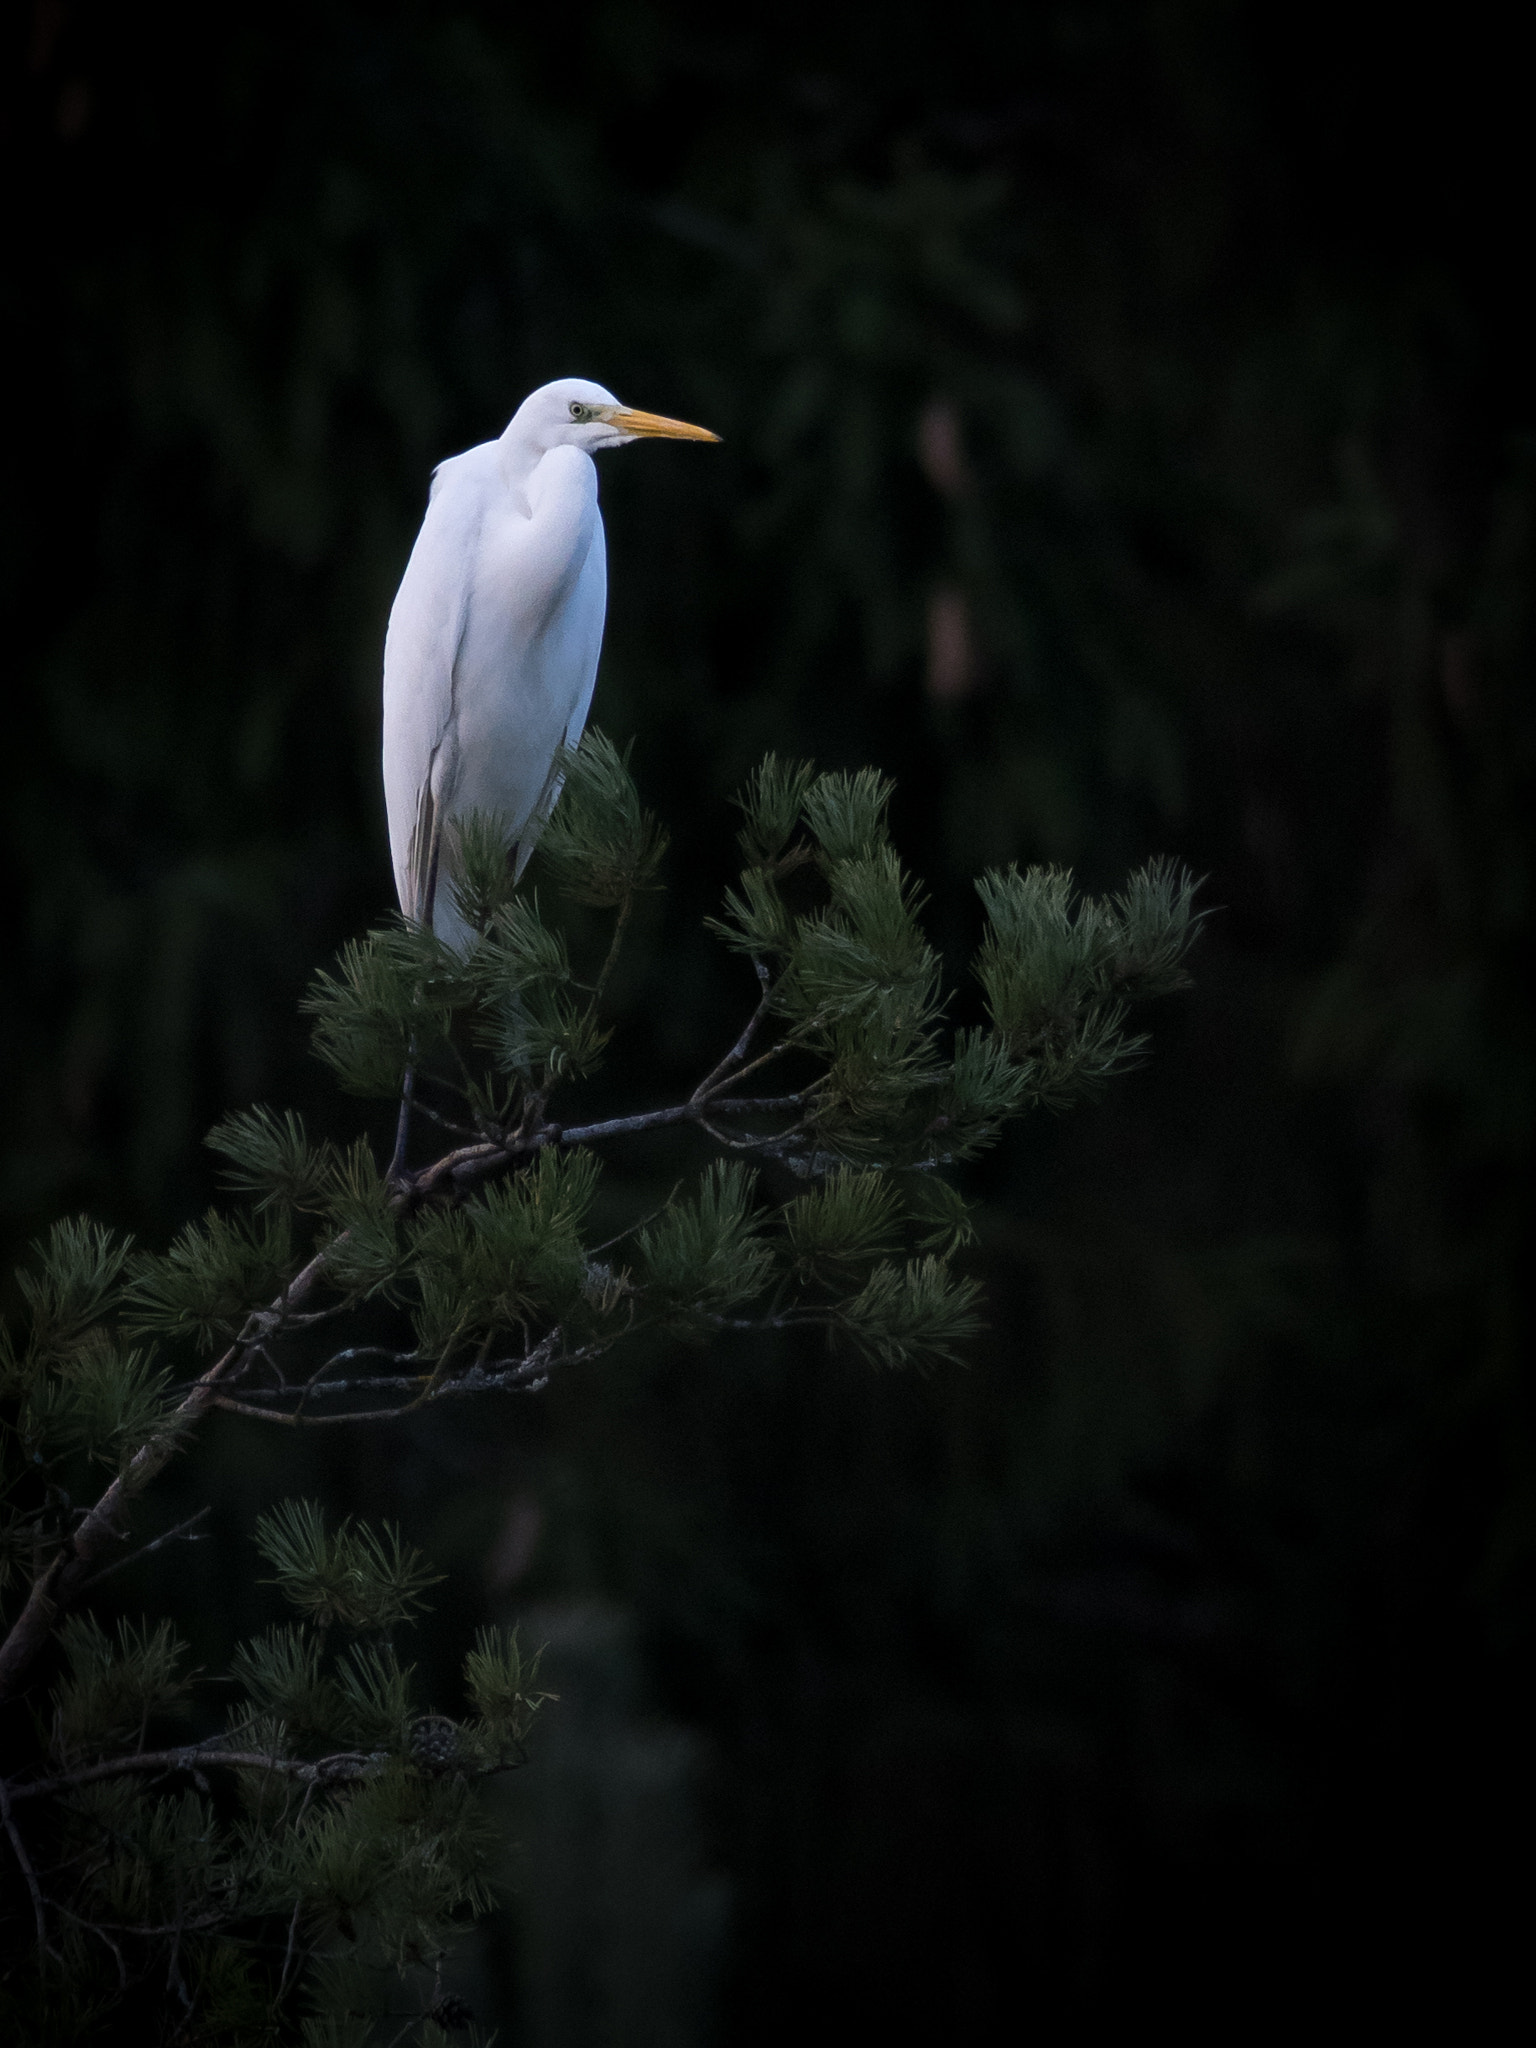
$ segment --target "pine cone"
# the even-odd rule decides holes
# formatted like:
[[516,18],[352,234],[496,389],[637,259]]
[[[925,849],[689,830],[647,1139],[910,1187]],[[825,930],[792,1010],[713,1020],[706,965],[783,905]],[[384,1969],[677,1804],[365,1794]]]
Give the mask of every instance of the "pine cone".
[[454,1722],[442,1715],[430,1715],[417,1720],[411,1731],[409,1745],[410,1760],[421,1769],[432,1772],[445,1771],[455,1765],[459,1755],[459,1732]]

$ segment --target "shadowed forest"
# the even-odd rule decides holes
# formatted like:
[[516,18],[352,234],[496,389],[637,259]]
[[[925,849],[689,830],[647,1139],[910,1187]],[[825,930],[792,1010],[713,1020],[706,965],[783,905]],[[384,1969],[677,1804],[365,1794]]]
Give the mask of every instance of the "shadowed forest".
[[[1476,2012],[1529,1937],[1504,1866],[1529,1834],[1536,1481],[1524,1292],[1534,1068],[1523,970],[1531,898],[1536,447],[1523,299],[1526,114],[1489,9],[1366,37],[1367,10],[1049,0],[1020,7],[316,4],[182,12],[36,0],[7,29],[7,334],[4,829],[12,911],[0,1029],[8,1101],[0,1189],[6,1270],[54,1217],[83,1207],[157,1244],[213,1197],[207,1125],[256,1101],[345,1120],[296,1008],[312,973],[393,902],[377,758],[382,631],[438,459],[498,433],[529,388],[567,374],[720,432],[722,448],[643,446],[600,458],[611,592],[596,707],[673,842],[592,1100],[626,1107],[688,1087],[738,1028],[745,969],[702,931],[734,866],[732,793],[765,750],[894,777],[893,827],[946,960],[963,962],[981,926],[970,877],[988,863],[1063,862],[1091,890],[1164,853],[1205,877],[1193,989],[1154,1012],[1149,1063],[1094,1107],[1030,1122],[966,1177],[989,1326],[966,1369],[900,1378],[792,1336],[628,1354],[527,1397],[318,1440],[221,1419],[159,1489],[146,1533],[212,1502],[208,1542],[121,1575],[124,1607],[170,1613],[210,1668],[263,1616],[249,1529],[282,1492],[397,1521],[447,1578],[414,1653],[429,1675],[482,1620],[520,1621],[560,1695],[505,1794],[507,1902],[464,1952],[463,1996],[511,2042],[759,2045],[814,2026],[855,2042],[977,2039],[1152,2013],[1252,2028],[1281,2010]],[[612,1162],[658,1202],[690,1153],[682,1138]]]

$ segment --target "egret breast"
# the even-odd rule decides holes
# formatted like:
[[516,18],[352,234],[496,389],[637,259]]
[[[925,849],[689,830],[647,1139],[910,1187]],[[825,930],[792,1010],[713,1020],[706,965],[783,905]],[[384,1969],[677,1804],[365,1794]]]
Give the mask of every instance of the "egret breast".
[[453,674],[455,758],[444,793],[450,814],[474,808],[499,814],[515,838],[526,825],[545,790],[553,760],[579,708],[589,698],[601,643],[606,590],[595,474],[590,458],[574,448],[558,448],[542,458],[526,488],[531,516],[524,516],[509,493],[486,508],[476,547],[472,585]]

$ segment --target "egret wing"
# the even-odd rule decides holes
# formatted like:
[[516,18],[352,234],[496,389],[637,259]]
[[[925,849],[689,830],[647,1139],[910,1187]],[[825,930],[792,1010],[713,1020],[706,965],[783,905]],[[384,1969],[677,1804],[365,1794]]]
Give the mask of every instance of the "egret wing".
[[[568,704],[558,745],[564,749],[575,749],[582,736],[593,699],[606,611],[606,551],[603,524],[593,505],[587,549],[561,617],[561,658],[558,665],[565,684],[557,699],[557,713]],[[519,837],[515,855],[515,875],[520,878],[540,833],[558,801],[564,779],[558,750],[553,756],[537,802]]]
[[453,721],[455,664],[465,628],[485,501],[486,455],[494,455],[494,443],[442,463],[435,474],[430,503],[390,614],[384,661],[383,768],[392,858],[400,904],[409,917],[430,916],[441,832],[445,773],[453,765],[444,757]]

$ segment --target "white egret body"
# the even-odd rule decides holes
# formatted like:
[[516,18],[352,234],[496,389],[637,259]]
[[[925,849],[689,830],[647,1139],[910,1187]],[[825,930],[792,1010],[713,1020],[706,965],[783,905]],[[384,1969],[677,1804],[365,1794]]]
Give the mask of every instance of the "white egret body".
[[606,389],[584,380],[563,379],[539,388],[523,402],[500,438],[442,462],[434,474],[428,509],[391,611],[384,656],[383,767],[392,858],[401,908],[461,950],[471,937],[438,873],[443,833],[455,816],[477,809],[504,823],[510,855],[519,874],[559,793],[557,751],[578,741],[591,704],[606,610],[606,554],[592,452],[650,435],[715,442],[708,430],[624,407]]

